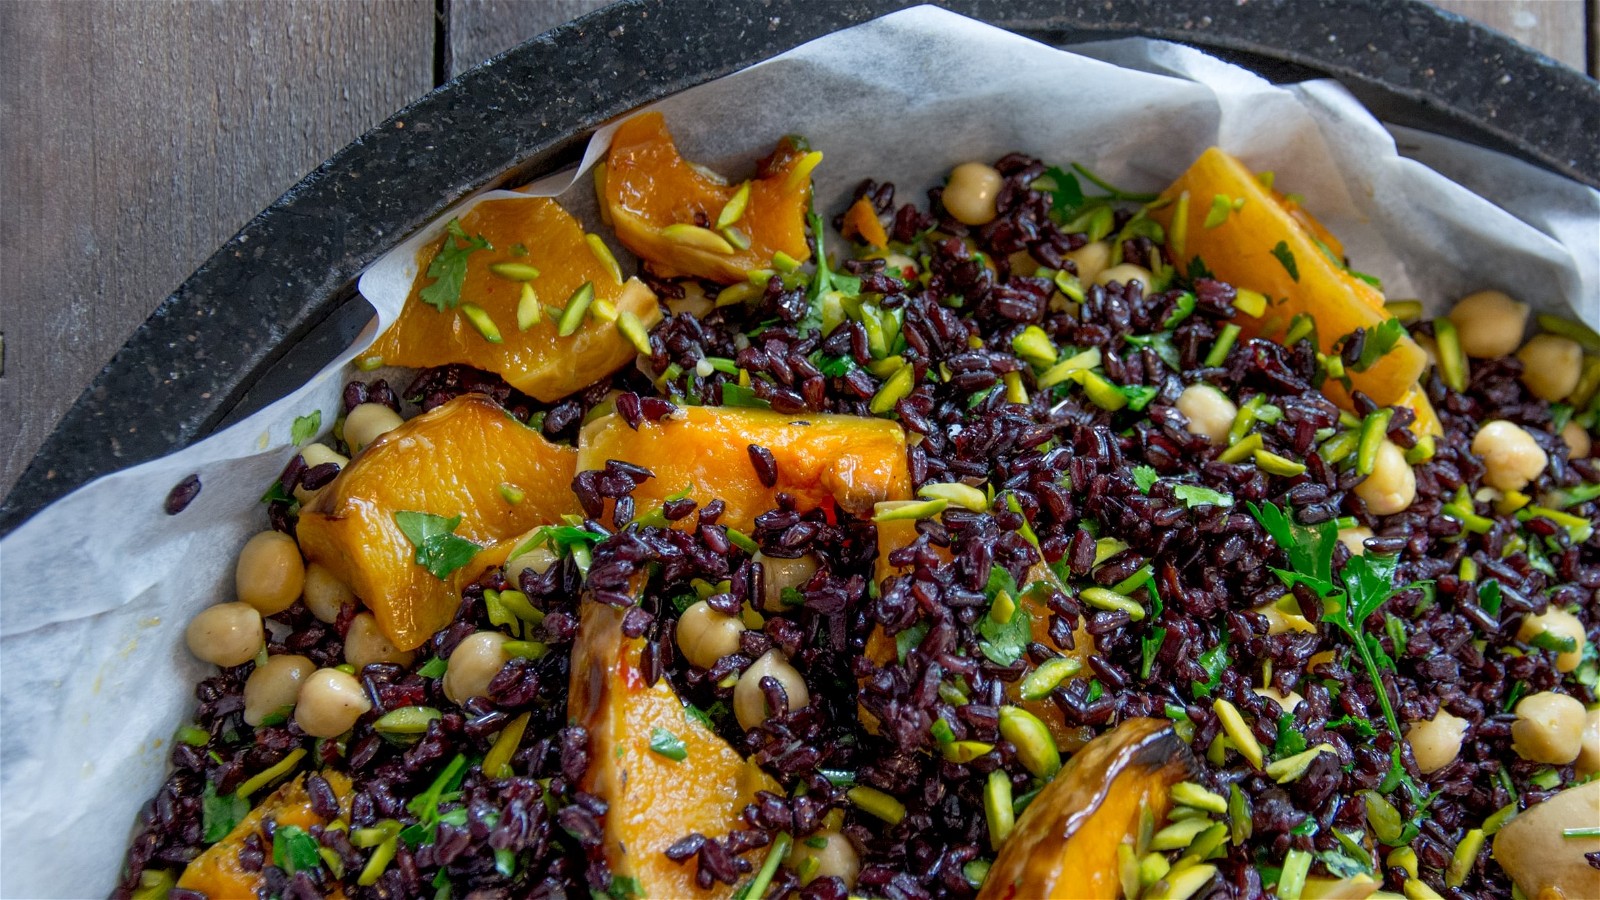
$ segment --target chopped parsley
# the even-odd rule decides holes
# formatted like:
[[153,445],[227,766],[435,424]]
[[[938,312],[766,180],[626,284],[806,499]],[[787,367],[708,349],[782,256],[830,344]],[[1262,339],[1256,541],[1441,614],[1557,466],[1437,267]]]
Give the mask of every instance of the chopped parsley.
[[300,871],[311,871],[317,869],[321,864],[318,841],[303,829],[293,825],[279,825],[274,832],[272,846],[272,856],[273,864],[291,876]]
[[1298,282],[1299,278],[1297,263],[1293,253],[1288,247],[1285,241],[1280,240],[1271,250],[1272,255],[1277,259],[1290,276],[1293,281]]
[[649,746],[650,750],[657,754],[672,760],[680,762],[687,758],[688,751],[682,739],[672,732],[658,726],[652,728]]
[[1363,372],[1369,369],[1380,359],[1391,351],[1400,338],[1407,334],[1405,327],[1398,318],[1389,318],[1366,334],[1359,358],[1349,368],[1358,372]]
[[251,807],[248,800],[233,793],[219,795],[214,784],[207,780],[202,790],[202,840],[209,845],[225,838],[248,814]]
[[1230,508],[1233,504],[1233,499],[1230,494],[1197,485],[1180,484],[1173,487],[1174,496],[1185,502],[1187,508],[1192,509],[1206,505],[1212,505],[1224,508]]
[[1019,596],[1015,581],[1005,569],[999,566],[993,566],[985,592],[992,599],[989,609],[975,627],[980,637],[979,650],[991,661],[998,665],[1009,666],[1020,657],[1032,637],[1031,616],[1026,607],[1016,600]]
[[456,570],[468,564],[481,548],[476,544],[453,534],[463,518],[460,514],[449,519],[428,513],[411,511],[397,511],[393,514],[397,525],[415,549],[414,561],[425,568],[439,580],[443,580]]
[[291,426],[291,441],[296,446],[304,445],[320,432],[321,424],[321,410],[314,410],[308,415],[295,417]]
[[1155,469],[1147,465],[1141,465],[1133,468],[1132,475],[1136,485],[1142,493],[1148,494],[1151,488],[1159,479],[1159,475]]
[[492,245],[481,235],[469,238],[462,228],[459,219],[453,218],[446,225],[446,236],[438,252],[428,266],[426,275],[435,280],[430,285],[422,289],[419,296],[425,302],[441,312],[457,307],[461,300],[460,294],[465,281],[468,257],[474,252],[480,250],[493,250]]

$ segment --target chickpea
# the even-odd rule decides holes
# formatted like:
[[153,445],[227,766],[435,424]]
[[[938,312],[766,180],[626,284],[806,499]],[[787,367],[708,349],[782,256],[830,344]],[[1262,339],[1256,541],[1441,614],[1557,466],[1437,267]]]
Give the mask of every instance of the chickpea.
[[1100,273],[1109,266],[1112,249],[1108,242],[1103,240],[1086,244],[1082,247],[1064,254],[1064,258],[1074,262],[1079,280],[1085,284],[1096,283]]
[[1592,440],[1587,430],[1576,422],[1570,420],[1562,429],[1560,436],[1569,449],[1569,459],[1585,459],[1590,457],[1592,452]]
[[1600,781],[1592,781],[1580,786],[1567,788],[1542,802],[1529,807],[1503,826],[1493,839],[1492,856],[1514,883],[1524,897],[1551,900],[1600,897],[1600,872],[1590,866],[1584,854],[1600,851],[1600,839],[1563,837],[1567,829],[1592,828],[1600,821]]
[[1584,729],[1581,734],[1579,754],[1575,763],[1576,773],[1579,777],[1585,777],[1600,771],[1600,707],[1594,707],[1586,712]]
[[189,649],[199,659],[223,667],[238,666],[255,658],[264,643],[265,635],[260,612],[254,607],[242,601],[214,605],[200,612],[187,627],[185,637]]
[[1374,536],[1373,530],[1364,526],[1354,526],[1338,530],[1338,539],[1346,548],[1352,556],[1364,555],[1365,551],[1364,541]]
[[384,403],[362,403],[353,408],[347,416],[343,428],[343,436],[353,453],[358,453],[382,435],[402,424],[402,418]]
[[248,677],[243,691],[244,707],[243,718],[248,725],[257,726],[269,715],[296,704],[302,682],[318,668],[309,658],[299,655],[285,654],[270,657],[266,664],[258,667]]
[[[322,443],[312,443],[303,448],[300,454],[307,469],[330,462],[334,463],[342,470],[349,462],[348,458]],[[326,486],[312,491],[298,485],[294,489],[294,495],[303,507],[310,505]]]
[[1186,431],[1205,437],[1211,444],[1221,446],[1227,443],[1229,431],[1238,413],[1236,405],[1220,390],[1208,384],[1194,383],[1185,388],[1174,406],[1188,419]]
[[537,574],[544,574],[558,559],[557,555],[547,547],[537,546],[507,561],[504,567],[506,577],[514,583],[519,579],[523,570],[531,569]]
[[980,162],[969,162],[956,166],[952,171],[942,196],[943,204],[952,217],[963,224],[975,226],[986,224],[997,216],[996,199],[1003,185],[1003,179],[999,172],[991,166]]
[[782,594],[785,588],[799,588],[810,580],[819,567],[814,557],[807,555],[792,559],[774,558],[758,552],[753,560],[763,566],[763,608],[770,612],[783,612],[791,607],[783,601]]
[[1573,762],[1579,755],[1586,714],[1584,707],[1577,699],[1567,695],[1545,691],[1523,698],[1514,709],[1518,719],[1512,726],[1513,748],[1523,759],[1555,765],[1563,765]]
[[235,569],[236,592],[239,600],[256,608],[262,615],[273,615],[287,609],[300,595],[305,581],[305,567],[295,539],[278,531],[263,531],[249,539],[240,552]]
[[473,697],[487,696],[490,683],[509,661],[510,657],[503,647],[509,639],[505,634],[494,631],[480,631],[464,639],[449,656],[447,670],[443,680],[444,690],[449,699],[460,704]]
[[1529,432],[1513,423],[1503,420],[1491,420],[1481,426],[1471,445],[1471,451],[1482,459],[1486,467],[1485,482],[1496,489],[1503,491],[1521,490],[1542,473],[1548,462],[1548,457]]
[[1430,774],[1451,764],[1459,755],[1468,724],[1466,720],[1440,709],[1433,719],[1412,723],[1406,732],[1406,739],[1411,748],[1419,769],[1424,774]]
[[740,636],[746,629],[741,619],[721,613],[702,600],[690,605],[679,618],[676,631],[678,645],[684,657],[692,664],[700,668],[709,668],[724,656],[737,652],[740,646]]
[[373,663],[397,663],[401,665],[409,665],[415,657],[414,651],[398,649],[380,630],[375,618],[370,612],[363,612],[356,615],[352,620],[344,642],[344,659],[358,671]]
[[1302,695],[1294,691],[1284,694],[1277,689],[1272,687],[1254,689],[1254,694],[1275,701],[1285,713],[1292,713],[1304,699]]
[[847,889],[854,887],[861,868],[859,855],[853,843],[844,835],[836,831],[825,831],[797,841],[787,862],[788,866],[799,874],[801,885],[807,885],[819,878],[837,877],[843,881]]
[[1521,342],[1529,314],[1528,306],[1499,291],[1490,290],[1473,293],[1459,301],[1447,316],[1456,327],[1463,352],[1470,357],[1487,358],[1503,357],[1512,354]]
[[736,717],[741,727],[748,730],[765,721],[769,716],[765,696],[760,687],[761,680],[768,676],[775,677],[784,689],[790,712],[809,704],[809,694],[806,684],[800,674],[790,663],[781,650],[770,650],[747,668],[741,675],[734,689],[733,702]]
[[1369,511],[1376,515],[1392,515],[1403,511],[1411,505],[1416,496],[1416,482],[1414,472],[1405,459],[1404,452],[1392,442],[1386,439],[1378,449],[1372,473],[1354,488],[1355,493],[1366,503]]
[[1101,285],[1106,285],[1112,282],[1119,282],[1127,284],[1137,280],[1147,291],[1153,280],[1153,275],[1147,268],[1129,263],[1122,263],[1102,270],[1095,278],[1094,283]]
[[318,562],[312,562],[306,567],[303,597],[306,607],[319,621],[331,624],[337,620],[343,607],[357,601],[348,585],[344,584],[330,569]]
[[1548,334],[1534,336],[1516,355],[1525,364],[1521,380],[1534,395],[1547,402],[1556,402],[1568,396],[1576,389],[1581,375],[1583,361],[1582,347],[1569,338]]
[[294,718],[299,727],[312,737],[333,738],[349,730],[363,714],[370,710],[372,705],[357,677],[338,669],[324,668],[311,673],[302,683],[296,704]]
[[1543,614],[1525,616],[1517,634],[1518,641],[1529,642],[1541,634],[1550,634],[1557,638],[1568,638],[1574,642],[1574,649],[1569,652],[1559,652],[1556,661],[1556,668],[1564,674],[1577,669],[1581,662],[1586,643],[1585,627],[1576,616],[1562,609],[1552,607]]

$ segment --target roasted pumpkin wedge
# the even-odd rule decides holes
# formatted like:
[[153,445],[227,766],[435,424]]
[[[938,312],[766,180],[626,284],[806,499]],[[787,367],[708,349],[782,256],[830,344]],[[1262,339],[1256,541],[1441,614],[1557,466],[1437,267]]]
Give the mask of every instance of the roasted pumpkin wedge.
[[[699,505],[720,498],[727,507],[718,523],[748,532],[756,516],[777,507],[776,494],[784,491],[795,498],[801,512],[832,505],[858,516],[870,516],[876,502],[910,497],[905,434],[898,424],[882,419],[826,414],[783,414],[767,410],[719,407],[688,407],[658,422],[643,422],[634,430],[618,415],[603,416],[586,425],[581,433],[577,464],[580,471],[603,468],[608,459],[642,465],[655,475],[633,491],[636,509],[643,510],[687,489]],[[751,457],[751,446],[765,447],[775,461],[777,474],[772,486],[764,485]]]
[[[1295,315],[1307,313],[1316,321],[1318,349],[1331,353],[1336,342],[1362,327],[1370,335],[1391,316],[1384,310],[1384,296],[1336,261],[1342,249],[1315,219],[1262,184],[1240,161],[1214,146],[1206,152],[1160,196],[1161,205],[1149,214],[1166,229],[1167,245],[1178,271],[1188,271],[1197,259],[1220,280],[1264,294],[1271,302],[1259,318],[1241,312],[1233,319],[1246,337],[1284,338]],[[1402,333],[1391,349],[1364,371],[1349,371],[1353,386],[1381,405],[1398,404],[1416,384],[1426,365],[1425,352],[1408,336]],[[1350,409],[1350,398],[1332,378],[1330,398]]]
[[[623,610],[588,600],[584,605],[573,653],[568,719],[588,729],[590,762],[582,782],[582,789],[601,798],[609,805],[604,820],[604,854],[614,879],[627,879],[633,896],[687,898],[730,896],[734,888],[723,884],[706,891],[696,886],[694,861],[675,863],[663,854],[667,848],[693,831],[717,839],[742,826],[741,811],[763,790],[781,793],[781,788],[753,762],[745,759],[699,719],[690,714],[665,678],[649,685],[640,667],[644,638],[628,639],[622,632]],[[752,866],[760,867],[766,850],[750,853]]]
[[660,112],[648,112],[624,121],[615,132],[604,168],[597,175],[597,187],[604,212],[623,244],[663,277],[694,276],[726,284],[745,282],[749,270],[770,268],[778,251],[799,262],[810,258],[804,224],[811,197],[810,175],[822,153],[804,149],[796,140],[787,137],[759,164],[756,178],[736,185],[681,157]]
[[[532,197],[482,201],[459,220],[459,234],[449,232],[418,255],[419,275],[399,316],[366,354],[390,365],[422,367],[462,363],[498,374],[514,387],[544,402],[562,398],[614,372],[635,358],[640,330],[631,339],[626,330],[650,328],[662,318],[654,293],[637,279],[622,280],[609,251],[597,252],[597,235],[586,235],[580,223],[553,199]],[[458,277],[458,295],[450,297],[451,279]],[[444,254],[452,267],[433,265]]]
[[[481,545],[508,538],[580,510],[569,488],[577,457],[575,449],[551,443],[483,396],[468,394],[414,418],[382,436],[353,459],[300,516],[297,534],[304,556],[327,567],[372,610],[382,633],[400,650],[414,649],[451,620],[460,598],[451,585],[417,562],[418,551],[395,517],[397,513],[412,512],[459,520],[453,534]],[[512,504],[501,493],[502,484],[522,490],[522,501]]]
[[[304,784],[304,775],[300,775],[277,789],[247,814],[227,835],[189,863],[176,883],[178,888],[200,892],[215,900],[255,897],[264,884],[262,872],[245,870],[239,855],[249,837],[255,834],[262,841],[270,858],[272,842],[263,825],[269,817],[277,827],[292,826],[307,830],[314,825],[326,825],[327,821],[314,812]],[[352,783],[347,776],[337,771],[328,770],[321,773],[339,800],[341,812],[348,817]]]
[[979,894],[979,900],[1011,900],[1015,898],[1070,898],[1082,900],[1122,897],[1117,846],[1135,840],[1146,808],[1160,824],[1169,808],[1171,786],[1194,777],[1197,768],[1188,747],[1166,721],[1142,718],[1127,721],[1083,747],[1028,806],[1004,842]]

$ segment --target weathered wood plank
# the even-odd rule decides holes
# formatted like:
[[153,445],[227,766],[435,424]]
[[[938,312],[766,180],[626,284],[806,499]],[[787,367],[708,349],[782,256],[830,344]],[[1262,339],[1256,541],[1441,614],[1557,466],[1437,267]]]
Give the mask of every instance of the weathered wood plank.
[[1477,21],[1580,71],[1588,71],[1586,0],[1432,0],[1436,6]]
[[609,0],[451,0],[448,5],[449,76],[453,77],[485,60],[549,29],[608,4]]
[[161,300],[242,224],[335,150],[433,86],[434,7],[431,0],[227,4],[96,2],[0,4],[0,201],[0,251],[6,274],[0,324],[6,342],[0,406],[7,439],[0,442],[0,494],[8,490],[44,437],[93,376]]

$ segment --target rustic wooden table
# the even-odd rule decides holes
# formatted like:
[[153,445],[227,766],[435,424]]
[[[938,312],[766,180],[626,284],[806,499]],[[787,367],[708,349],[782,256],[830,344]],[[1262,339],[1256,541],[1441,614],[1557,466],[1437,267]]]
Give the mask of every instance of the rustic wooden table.
[[[0,314],[0,420],[11,437],[0,446],[0,496],[9,490],[47,433],[107,360],[165,296],[238,228],[326,157],[409,102],[469,67],[557,24],[604,5],[605,0],[288,0],[206,3],[177,0],[0,0]],[[1593,77],[1600,48],[1600,0],[1440,0],[1439,5],[1487,24]]]

